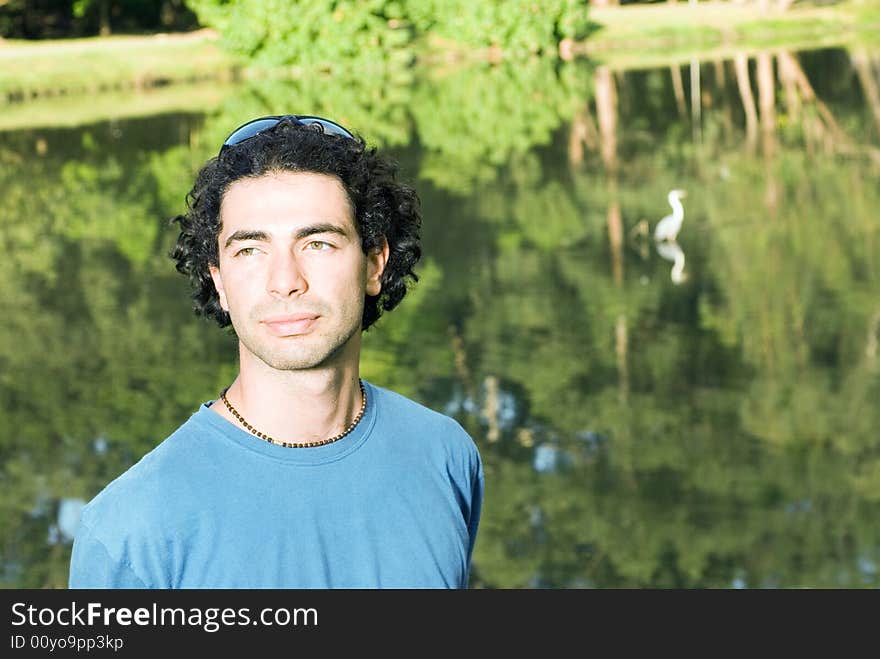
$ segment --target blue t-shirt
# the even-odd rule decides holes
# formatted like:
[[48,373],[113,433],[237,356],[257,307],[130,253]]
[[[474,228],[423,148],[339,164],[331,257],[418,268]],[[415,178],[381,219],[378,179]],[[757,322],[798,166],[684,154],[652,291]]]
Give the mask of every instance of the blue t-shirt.
[[69,586],[75,588],[466,588],[482,503],[483,474],[480,456],[471,436],[453,419],[363,380],[367,398],[364,416],[349,434],[333,443],[312,448],[288,448],[265,442],[216,414],[206,402],[175,432],[96,496],[83,510],[72,553]]

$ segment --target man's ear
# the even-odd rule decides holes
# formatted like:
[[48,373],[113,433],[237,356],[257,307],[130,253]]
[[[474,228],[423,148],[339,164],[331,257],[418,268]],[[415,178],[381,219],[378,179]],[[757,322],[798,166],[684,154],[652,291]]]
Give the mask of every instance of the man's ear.
[[390,250],[387,239],[383,235],[381,246],[373,247],[367,255],[367,274],[366,293],[370,296],[378,296],[381,291],[381,281],[389,256]]
[[219,298],[220,305],[223,310],[228,312],[229,308],[220,272],[219,267],[215,265],[209,265],[209,271]]

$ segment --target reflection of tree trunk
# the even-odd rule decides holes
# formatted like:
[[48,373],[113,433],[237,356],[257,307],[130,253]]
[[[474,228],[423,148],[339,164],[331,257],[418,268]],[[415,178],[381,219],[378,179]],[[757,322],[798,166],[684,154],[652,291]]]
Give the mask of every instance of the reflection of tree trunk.
[[799,118],[801,105],[795,78],[795,73],[792,69],[792,57],[785,51],[777,52],[778,75],[784,91],[785,97],[786,108],[790,121],[796,123]]
[[[612,272],[615,285],[623,292],[624,266],[623,235],[623,227],[621,209],[618,196],[616,179],[610,178],[608,184],[610,202],[607,213],[607,225],[612,261]],[[627,343],[627,331],[626,314],[620,314],[616,320],[615,329],[615,349],[617,360],[619,389],[621,398],[625,399],[628,392]]]
[[682,78],[680,68],[678,65],[672,65],[670,69],[674,94],[677,108],[679,115],[682,119],[686,117],[686,106]]
[[[759,100],[760,124],[763,135],[772,137],[775,133],[775,94],[772,56],[767,52],[762,52],[757,55],[757,81]],[[769,148],[773,146],[771,141]]]
[[754,100],[752,93],[748,69],[748,61],[747,56],[743,53],[738,53],[734,59],[734,63],[738,87],[746,117],[747,143],[749,150],[753,150],[757,136],[757,127],[758,123]]
[[880,164],[880,149],[867,144],[863,145],[856,144],[839,126],[830,110],[816,95],[806,75],[800,66],[796,58],[786,51],[780,51],[778,55],[780,62],[784,61],[787,70],[804,106],[813,105],[818,113],[818,117],[811,117],[808,123],[806,115],[804,119],[805,137],[814,139],[821,144],[827,152],[866,153],[875,163]]
[[591,151],[596,151],[599,140],[596,126],[588,106],[586,106],[574,117],[569,134],[568,149],[569,163],[573,166],[579,165],[583,162],[584,156],[584,146]]
[[[609,197],[611,202],[608,209],[608,228],[614,280],[618,286],[622,288],[623,280],[623,233],[621,212],[617,191],[617,95],[613,76],[607,67],[603,66],[596,70],[594,80],[602,159],[608,174]],[[628,380],[626,369],[626,348],[624,343],[622,349],[618,335],[617,344],[619,379],[622,397],[626,395]],[[625,331],[625,316],[623,322]]]
[[448,328],[456,373],[461,383],[466,395],[472,400],[476,401],[472,375],[467,363],[467,357],[463,339],[454,324],[450,324]]
[[771,164],[775,151],[775,131],[776,127],[775,110],[775,79],[773,73],[773,63],[772,56],[767,52],[762,52],[757,55],[757,81],[759,101],[760,121],[762,137],[762,150],[766,166],[766,184],[765,203],[771,215],[775,215],[778,209],[779,197],[778,182],[774,174],[774,169]]
[[619,379],[619,392],[621,399],[626,400],[629,389],[627,355],[628,357],[628,335],[626,314],[618,314],[615,327],[615,346]]
[[700,88],[700,76],[699,61],[693,58],[690,63],[691,108],[692,134],[695,142],[699,142],[701,135],[701,104],[702,100]]
[[733,130],[733,122],[731,110],[731,104],[728,100],[728,95],[725,70],[725,62],[721,60],[713,60],[716,83],[722,100],[720,104],[722,109],[722,122],[724,133],[725,142],[730,143]]
[[618,286],[622,286],[623,280],[623,232],[621,211],[620,204],[615,194],[613,200],[608,208],[607,219],[607,224],[612,257],[612,269],[614,281]]
[[482,414],[489,426],[487,436],[487,440],[491,442],[497,441],[500,437],[499,414],[500,406],[498,380],[496,376],[490,375],[484,379],[485,395],[485,399]]
[[596,104],[601,144],[601,156],[607,171],[612,173],[616,171],[617,167],[616,149],[617,101],[616,89],[611,71],[606,66],[601,66],[596,71],[594,77]]
[[871,70],[870,61],[866,52],[862,47],[851,54],[852,63],[856,71],[866,100],[871,110],[879,134],[880,132],[880,92],[878,92],[878,87]]
[[845,135],[838,125],[832,114],[825,104],[817,97],[806,75],[803,71],[798,62],[790,53],[783,51],[778,54],[780,60],[785,59],[789,74],[799,93],[801,98],[805,104],[812,103],[816,104],[817,109],[820,115],[827,125],[827,128],[837,135],[835,137],[845,137]]

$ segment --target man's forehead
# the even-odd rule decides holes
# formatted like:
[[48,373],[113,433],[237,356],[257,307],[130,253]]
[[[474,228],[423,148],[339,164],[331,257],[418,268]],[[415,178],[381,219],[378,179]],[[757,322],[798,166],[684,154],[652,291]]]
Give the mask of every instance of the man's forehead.
[[341,181],[335,176],[310,172],[293,172],[272,172],[256,177],[241,178],[229,185],[221,198],[220,211],[221,231],[232,231],[241,225],[266,224],[285,231],[296,232],[303,228],[317,224],[336,225],[344,229],[347,234],[355,231],[353,204]]

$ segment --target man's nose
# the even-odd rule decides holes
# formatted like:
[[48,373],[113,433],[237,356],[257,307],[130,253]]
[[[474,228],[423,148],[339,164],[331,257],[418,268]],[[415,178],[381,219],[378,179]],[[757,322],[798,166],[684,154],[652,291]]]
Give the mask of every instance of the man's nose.
[[267,283],[267,290],[274,295],[286,298],[296,294],[302,294],[307,288],[307,282],[301,266],[293,252],[283,251],[273,255],[270,264],[270,270]]

